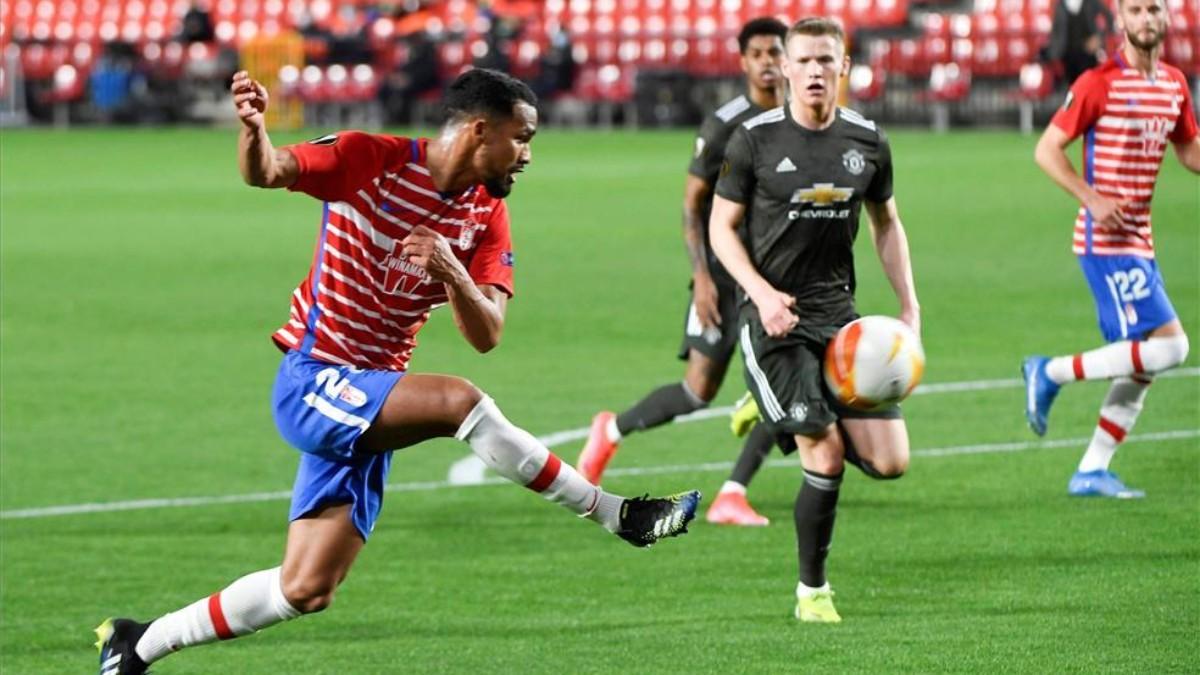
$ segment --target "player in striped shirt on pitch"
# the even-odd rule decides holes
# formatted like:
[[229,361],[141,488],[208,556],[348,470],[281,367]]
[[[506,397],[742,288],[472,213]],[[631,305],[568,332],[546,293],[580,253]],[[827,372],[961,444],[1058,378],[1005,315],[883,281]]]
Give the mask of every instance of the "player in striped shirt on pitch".
[[[1125,35],[1122,49],[1108,62],[1081,75],[1038,143],[1035,160],[1047,174],[1082,203],[1075,223],[1073,247],[1095,299],[1101,331],[1110,344],[1088,352],[1051,358],[1032,356],[1024,361],[1027,421],[1037,435],[1046,434],[1048,412],[1062,384],[1079,380],[1112,379],[1092,440],[1068,486],[1069,495],[1138,498],[1145,492],[1128,488],[1108,467],[1117,447],[1135,423],[1154,375],[1182,364],[1188,352],[1188,338],[1168,298],[1154,256],[1150,206],[1156,178],[1168,143],[1173,144],[1179,161],[1192,172],[1200,174],[1200,140],[1195,113],[1184,74],[1159,59],[1169,17],[1163,0],[1118,0],[1118,26]],[[1066,154],[1065,147],[1083,135],[1084,176],[1077,175]]]
[[283,437],[301,452],[282,564],[242,577],[223,590],[147,624],[127,619],[108,620],[98,629],[101,675],[144,673],[148,665],[184,647],[233,638],[327,607],[372,531],[381,508],[392,452],[438,436],[466,441],[492,470],[641,547],[685,532],[700,499],[696,491],[661,499],[625,499],[592,485],[528,433],[508,422],[491,398],[463,378],[406,372],[417,334],[432,309],[448,303],[462,337],[482,353],[498,344],[513,278],[508,212],[504,202],[521,170],[531,161],[529,146],[537,127],[536,99],[526,85],[500,72],[478,69],[462,75],[448,89],[444,103],[449,116],[436,139],[414,139],[346,132],[275,150],[265,130],[266,89],[243,73],[234,76],[232,88],[241,126],[238,163],[247,184],[303,192],[324,202],[315,257],[307,277],[293,295],[290,317],[273,339],[284,355],[273,390],[274,418]]

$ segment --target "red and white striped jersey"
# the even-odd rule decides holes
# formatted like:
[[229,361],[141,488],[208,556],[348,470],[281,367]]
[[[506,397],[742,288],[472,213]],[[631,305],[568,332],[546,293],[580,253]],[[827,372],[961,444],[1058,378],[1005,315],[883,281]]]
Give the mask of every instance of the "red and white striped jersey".
[[349,132],[344,132],[288,147],[298,161],[300,176],[291,188],[325,201],[313,263],[307,277],[293,293],[289,319],[272,337],[281,350],[296,349],[323,361],[372,369],[405,370],[416,343],[416,336],[432,309],[448,301],[444,284],[431,280],[423,269],[400,258],[400,242],[416,225],[424,225],[442,234],[476,283],[495,286],[511,297],[513,260],[508,213],[503,201],[491,197],[481,185],[453,195],[438,193],[426,165],[426,140]]
[[1120,203],[1127,222],[1123,228],[1107,228],[1095,224],[1088,210],[1081,205],[1075,222],[1073,250],[1078,255],[1131,255],[1154,258],[1151,222],[1151,201],[1156,180],[1168,143],[1189,143],[1199,132],[1186,79],[1179,69],[1159,61],[1152,79],[1127,65],[1119,52],[1113,59],[1085,73],[1076,80],[1065,102],[1051,122],[1073,139],[1084,135],[1083,154],[1084,178],[1097,192]]

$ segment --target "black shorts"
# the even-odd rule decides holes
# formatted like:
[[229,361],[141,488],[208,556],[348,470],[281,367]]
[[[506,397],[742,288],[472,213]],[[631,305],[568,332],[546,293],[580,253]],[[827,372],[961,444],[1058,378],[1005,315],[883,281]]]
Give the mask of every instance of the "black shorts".
[[695,309],[694,300],[689,300],[684,326],[684,336],[678,354],[680,360],[687,360],[692,348],[718,363],[728,363],[737,344],[738,336],[738,295],[736,286],[730,286],[718,283],[718,309],[721,319],[721,325],[705,331],[702,327]]
[[765,423],[778,433],[817,436],[839,419],[897,419],[902,417],[899,405],[873,411],[856,410],[841,404],[825,385],[823,374],[824,353],[829,342],[842,326],[836,325],[797,325],[786,337],[769,338],[755,315],[743,317],[739,336],[745,364],[745,377],[749,390],[753,393]]

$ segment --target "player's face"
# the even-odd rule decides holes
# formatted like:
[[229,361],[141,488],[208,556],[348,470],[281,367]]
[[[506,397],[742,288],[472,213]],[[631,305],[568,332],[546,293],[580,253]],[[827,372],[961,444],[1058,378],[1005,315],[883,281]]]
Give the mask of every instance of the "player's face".
[[781,78],[781,65],[783,58],[783,47],[782,40],[776,35],[755,35],[748,40],[746,50],[741,56],[741,66],[751,86],[757,89],[765,90],[774,88]]
[[1168,21],[1168,15],[1163,0],[1123,0],[1119,5],[1118,24],[1124,31],[1129,42],[1135,47],[1141,50],[1150,51],[1158,47],[1164,39]]
[[537,110],[532,106],[522,101],[514,104],[513,115],[507,118],[497,118],[486,120],[482,132],[482,142],[475,156],[476,168],[491,197],[502,198],[510,194],[516,181],[516,174],[521,172],[532,160],[530,145],[537,128]]
[[848,71],[849,62],[844,53],[844,45],[833,36],[792,35],[786,46],[786,57],[783,63],[783,72],[789,83],[792,98],[806,106],[812,107],[833,105],[837,98],[840,80]]

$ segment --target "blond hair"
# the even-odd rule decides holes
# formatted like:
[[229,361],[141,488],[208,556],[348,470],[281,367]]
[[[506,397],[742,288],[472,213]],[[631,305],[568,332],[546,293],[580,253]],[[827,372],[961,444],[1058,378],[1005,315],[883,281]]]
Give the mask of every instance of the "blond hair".
[[825,36],[831,36],[844,45],[846,41],[846,35],[841,25],[832,19],[824,17],[808,17],[798,21],[789,29],[784,44],[794,36],[803,35],[816,37]]

